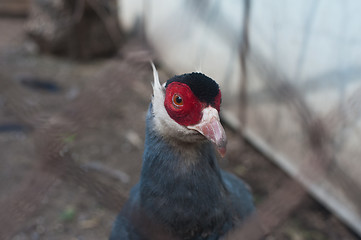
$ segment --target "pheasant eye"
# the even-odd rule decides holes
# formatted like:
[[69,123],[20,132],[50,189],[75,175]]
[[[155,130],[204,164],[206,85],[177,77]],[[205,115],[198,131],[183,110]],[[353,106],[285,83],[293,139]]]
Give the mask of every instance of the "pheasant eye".
[[178,107],[182,107],[183,105],[183,101],[182,97],[178,96],[180,95],[174,94],[172,99],[174,106]]

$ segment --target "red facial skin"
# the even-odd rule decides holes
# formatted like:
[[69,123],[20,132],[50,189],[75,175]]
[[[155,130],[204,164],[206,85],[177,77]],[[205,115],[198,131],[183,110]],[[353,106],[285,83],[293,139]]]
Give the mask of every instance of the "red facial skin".
[[[190,126],[199,123],[202,118],[202,110],[209,105],[203,102],[202,102],[194,95],[189,86],[183,83],[173,82],[167,86],[165,100],[164,104],[167,112],[171,118],[179,124],[185,126]],[[220,90],[218,94],[215,98],[214,104],[211,105],[219,112],[220,108],[221,96]],[[177,104],[174,100],[174,96],[175,94],[182,98],[183,101],[181,105]]]

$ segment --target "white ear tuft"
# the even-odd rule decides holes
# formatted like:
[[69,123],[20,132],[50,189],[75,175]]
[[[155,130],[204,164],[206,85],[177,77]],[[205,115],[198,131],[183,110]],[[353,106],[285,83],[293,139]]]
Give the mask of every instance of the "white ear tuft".
[[165,92],[165,88],[161,86],[159,79],[158,73],[155,66],[153,62],[150,62],[153,70],[154,81],[152,85],[153,87],[153,96],[152,101],[153,107],[153,111],[165,111],[164,104]]
[[159,94],[162,90],[162,87],[159,80],[159,76],[155,66],[153,62],[152,61],[150,62],[153,70],[153,73],[154,81],[152,85],[153,87],[153,95],[155,96]]

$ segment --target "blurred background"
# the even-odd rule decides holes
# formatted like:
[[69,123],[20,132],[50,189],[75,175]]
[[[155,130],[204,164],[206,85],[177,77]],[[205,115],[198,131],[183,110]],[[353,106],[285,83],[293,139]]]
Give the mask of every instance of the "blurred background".
[[361,19],[359,13],[361,3],[356,0],[341,1],[333,0],[280,0],[276,1],[256,0],[48,0],[0,0],[0,239],[52,239],[107,239],[114,219],[128,195],[129,190],[139,179],[144,140],[145,116],[151,97],[152,72],[149,61],[153,59],[158,69],[162,83],[175,74],[196,71],[201,71],[216,80],[221,86],[223,101],[221,116],[228,138],[228,151],[225,159],[220,161],[220,165],[245,180],[252,189],[258,211],[256,220],[249,220],[243,228],[230,235],[229,239],[270,239],[293,240],[360,239],[361,233],[361,120]]

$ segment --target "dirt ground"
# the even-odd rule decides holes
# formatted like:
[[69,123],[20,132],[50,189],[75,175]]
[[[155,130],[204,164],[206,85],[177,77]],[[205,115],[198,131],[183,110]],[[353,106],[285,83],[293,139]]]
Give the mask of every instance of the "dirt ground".
[[[102,113],[85,115],[88,125],[75,135],[64,131],[64,147],[61,151],[68,152],[77,164],[96,171],[96,177],[117,188],[126,195],[139,178],[144,139],[145,117],[151,94],[151,74],[150,67],[143,63],[137,67],[137,61],[146,53],[129,42],[117,57],[89,62],[81,62],[37,54],[36,47],[26,40],[23,31],[23,20],[15,19],[0,19],[0,159],[0,201],[11,197],[26,180],[27,174],[37,168],[40,157],[37,147],[36,133],[42,128],[42,120],[71,109],[75,112],[81,112],[77,104],[79,99],[90,100],[85,103],[86,108],[85,112],[100,108],[96,99],[106,99],[108,89],[112,90],[109,78],[114,78],[118,88],[108,96],[115,95]],[[77,240],[107,239],[117,211],[105,206],[99,200],[103,196],[94,196],[86,187],[78,185],[76,181],[67,181],[59,177],[44,194],[29,217],[25,218],[18,227],[13,240],[38,239],[60,240],[67,239]],[[226,129],[229,145],[226,159],[221,161],[221,166],[243,178],[252,187],[256,204],[261,203],[289,177],[250,146],[242,144],[242,139],[236,134]],[[323,240],[330,239],[334,240],[345,239],[354,240],[359,238],[331,213],[311,197],[307,197],[285,222],[265,239],[296,240],[308,239]],[[133,68],[134,75],[123,76],[122,69]],[[35,84],[38,80],[51,84],[44,87]],[[161,80],[166,80],[167,75],[161,72]],[[13,216],[0,216],[3,220]]]

